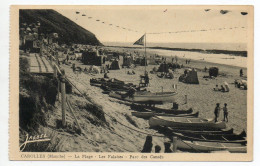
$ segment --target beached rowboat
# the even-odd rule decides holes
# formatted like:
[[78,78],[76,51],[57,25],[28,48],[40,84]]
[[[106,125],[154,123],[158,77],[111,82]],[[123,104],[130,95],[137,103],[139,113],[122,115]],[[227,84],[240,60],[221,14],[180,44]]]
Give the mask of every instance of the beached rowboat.
[[177,138],[181,138],[183,140],[203,141],[212,142],[232,143],[240,143],[245,145],[248,142],[245,140],[244,133],[245,132],[243,132],[239,134],[221,135],[216,135],[200,134],[196,134],[192,133],[188,134],[189,133],[183,133],[173,132],[173,135],[179,137]]
[[128,96],[127,92],[125,93],[115,92],[113,91],[109,93],[109,96],[112,97],[123,100],[138,103],[154,103],[152,104],[167,102],[174,102],[175,100],[174,96],[176,95],[176,92],[165,92],[153,93],[145,91],[138,91],[133,94],[132,97]]
[[149,123],[150,127],[158,126],[177,127],[189,127],[190,129],[194,129],[198,128],[203,129],[225,129],[226,127],[226,126],[225,122],[217,122],[215,123],[214,119],[207,119],[197,118],[179,117],[170,117],[154,116],[149,119]]
[[171,114],[159,113],[153,112],[149,111],[151,112],[132,112],[132,115],[140,118],[149,119],[150,117],[157,116],[161,116],[176,117],[198,117],[199,113],[200,112],[198,112],[191,114]]
[[177,132],[186,134],[195,134],[212,135],[228,135],[233,134],[234,129],[232,128],[227,129],[211,130],[207,130],[198,128],[194,129],[190,129],[189,127],[173,127],[159,126],[155,126],[157,127],[153,127],[153,129],[157,130],[165,135],[169,136],[173,136],[173,132]]
[[177,148],[184,151],[195,152],[203,152],[220,151],[227,150],[232,153],[246,153],[247,151],[247,147],[238,143],[224,143],[216,142],[198,141],[189,141],[178,139],[177,142]]
[[150,111],[159,113],[174,114],[191,114],[193,112],[192,108],[191,108],[187,110],[183,110],[171,109],[167,109],[155,107],[144,106],[144,105],[133,104],[129,107],[132,107],[130,108],[137,111],[146,112]]

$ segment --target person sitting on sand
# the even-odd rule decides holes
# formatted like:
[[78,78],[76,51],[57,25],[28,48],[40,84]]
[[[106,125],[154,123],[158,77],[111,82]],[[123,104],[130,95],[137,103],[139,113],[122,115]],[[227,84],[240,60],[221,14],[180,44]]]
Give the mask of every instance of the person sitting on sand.
[[148,135],[146,138],[146,140],[142,150],[141,153],[151,153],[153,145],[152,142],[152,136]]
[[225,103],[223,109],[224,118],[223,121],[226,121],[226,119],[228,123],[228,112],[227,103]]
[[222,92],[226,92],[226,91],[223,85],[221,85],[220,91]]
[[218,91],[218,84],[216,84],[216,88],[215,86],[214,91]]
[[162,148],[158,145],[156,145],[155,148],[155,153],[160,153],[161,149]]
[[220,109],[219,105],[221,104],[217,103],[214,111],[215,117],[215,122],[219,121],[218,120]]

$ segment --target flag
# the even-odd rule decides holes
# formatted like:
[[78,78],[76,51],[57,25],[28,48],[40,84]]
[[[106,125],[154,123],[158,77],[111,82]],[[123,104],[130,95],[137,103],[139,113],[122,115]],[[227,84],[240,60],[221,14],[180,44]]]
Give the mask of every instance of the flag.
[[144,34],[141,38],[136,41],[133,45],[144,45],[144,39],[145,35]]

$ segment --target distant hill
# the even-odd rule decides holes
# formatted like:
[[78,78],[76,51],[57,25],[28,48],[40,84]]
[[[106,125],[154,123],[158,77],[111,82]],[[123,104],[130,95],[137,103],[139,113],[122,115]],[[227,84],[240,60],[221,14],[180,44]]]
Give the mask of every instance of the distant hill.
[[27,10],[20,10],[19,13],[19,20],[20,26],[23,22],[24,23],[30,24],[35,23],[38,21],[42,24],[39,30],[39,34],[42,33],[46,34],[53,33],[58,33],[59,37],[58,42],[62,44],[64,43],[67,44],[75,43],[80,44],[98,45],[102,45],[99,41],[94,34],[80,26],[75,23],[66,17],[57,12],[53,10],[34,10],[36,9],[31,10],[25,9]]

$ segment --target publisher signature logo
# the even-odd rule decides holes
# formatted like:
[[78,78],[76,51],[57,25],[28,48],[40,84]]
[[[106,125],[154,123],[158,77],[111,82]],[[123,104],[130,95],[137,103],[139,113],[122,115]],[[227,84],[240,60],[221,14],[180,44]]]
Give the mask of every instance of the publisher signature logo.
[[24,143],[20,145],[20,151],[23,151],[28,143],[43,142],[50,141],[50,137],[49,139],[46,134],[45,134],[30,136],[27,134],[26,133],[26,138]]

